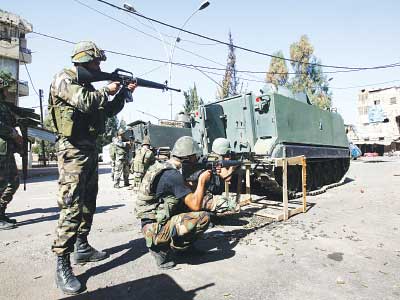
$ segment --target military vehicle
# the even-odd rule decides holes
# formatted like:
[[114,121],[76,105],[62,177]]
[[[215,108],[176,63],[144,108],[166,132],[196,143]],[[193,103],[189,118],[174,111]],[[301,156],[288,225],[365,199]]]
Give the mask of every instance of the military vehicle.
[[151,142],[151,146],[156,150],[158,155],[162,155],[164,157],[169,157],[169,153],[173,147],[177,139],[183,136],[191,136],[191,132],[190,123],[179,120],[164,120],[160,119],[158,124],[153,124],[150,122],[146,122],[139,120],[133,122],[128,125],[129,129],[127,130],[125,134],[127,138],[130,136],[134,136],[136,142],[140,144],[143,140],[144,136],[148,136]]
[[[211,151],[212,142],[219,137],[227,138],[231,142],[232,151],[238,156],[251,161],[251,177],[253,186],[267,187],[272,180],[281,185],[282,181],[282,167],[275,167],[274,158],[291,157],[303,155],[307,158],[307,190],[314,190],[329,184],[339,182],[348,170],[350,161],[349,146],[342,117],[336,112],[321,109],[311,104],[305,94],[293,94],[286,88],[268,85],[258,92],[250,92],[210,103],[200,106],[192,118],[192,136],[202,147],[205,155]],[[288,186],[291,191],[301,191],[301,168],[297,166],[288,166]]]

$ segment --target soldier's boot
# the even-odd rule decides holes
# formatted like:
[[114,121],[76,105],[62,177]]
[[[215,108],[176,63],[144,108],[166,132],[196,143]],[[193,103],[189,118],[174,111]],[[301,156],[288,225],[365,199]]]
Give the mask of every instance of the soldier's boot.
[[124,186],[126,187],[130,186],[129,181],[124,181]]
[[16,221],[17,220],[8,218],[5,214],[5,208],[0,208],[0,230],[5,230],[12,229],[16,227]]
[[56,283],[57,287],[61,289],[63,293],[70,295],[74,295],[79,293],[81,289],[81,284],[75,276],[72,271],[70,260],[70,254],[61,256],[57,256],[56,277]]
[[116,179],[114,186],[114,188],[120,188],[119,183],[121,181],[117,180]]
[[106,252],[97,250],[90,245],[87,240],[87,237],[79,236],[81,237],[78,236],[75,244],[74,259],[76,264],[84,264],[88,262],[94,262],[102,260],[108,258],[109,256]]
[[176,264],[173,260],[171,256],[171,251],[169,248],[169,246],[165,247],[160,246],[156,246],[152,245],[149,249],[150,254],[153,256],[156,262],[158,268],[164,270],[173,268]]

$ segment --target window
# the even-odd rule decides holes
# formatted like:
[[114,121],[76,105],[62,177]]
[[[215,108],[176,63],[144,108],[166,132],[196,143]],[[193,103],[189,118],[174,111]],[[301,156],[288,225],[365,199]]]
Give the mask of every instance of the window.
[[390,104],[396,104],[396,97],[392,97],[391,99],[390,97]]
[[380,100],[374,100],[374,105],[379,105],[380,104]]

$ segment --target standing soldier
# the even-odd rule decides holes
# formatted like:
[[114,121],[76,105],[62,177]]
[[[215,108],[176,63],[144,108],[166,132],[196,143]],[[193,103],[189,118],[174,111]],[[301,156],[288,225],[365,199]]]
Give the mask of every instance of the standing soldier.
[[138,189],[144,175],[147,170],[151,164],[153,164],[155,160],[155,157],[153,152],[150,148],[151,142],[150,144],[150,139],[148,136],[144,136],[141,148],[136,151],[135,157],[132,166],[132,172],[134,175],[134,187],[136,191]]
[[[57,229],[57,235],[52,247],[53,252],[57,255],[56,284],[65,294],[78,294],[81,289],[81,284],[72,272],[70,260],[70,254],[75,250],[74,256],[77,263],[83,263],[102,260],[107,257],[107,253],[94,249],[89,243],[87,238],[90,231],[96,207],[96,201],[98,190],[98,156],[96,144],[96,140],[99,135],[104,133],[106,120],[121,111],[129,92],[134,92],[136,84],[130,84],[120,89],[120,83],[112,82],[106,86],[97,90],[90,84],[78,83],[76,67],[80,66],[85,68],[89,71],[100,71],[100,62],[107,60],[104,51],[98,48],[93,42],[84,41],[76,44],[72,54],[72,61],[75,67],[64,69],[55,75],[50,88],[49,105],[51,117],[58,136],[57,143],[57,150],[59,174],[59,190],[58,203],[61,210],[59,217]],[[108,101],[110,95],[116,95],[112,101]]]
[[124,140],[124,129],[119,129],[117,137],[114,142],[115,152],[115,163],[114,184],[114,188],[120,188],[119,184],[122,176],[124,181],[124,186],[129,186],[129,162],[130,142]]
[[114,181],[115,165],[115,148],[114,139],[113,137],[112,141],[109,146],[110,165],[111,167],[111,177],[112,181]]
[[3,230],[15,228],[17,220],[8,218],[5,214],[6,207],[11,201],[15,193],[19,186],[19,177],[14,155],[14,154],[22,145],[22,138],[18,133],[14,127],[16,126],[16,120],[7,105],[4,103],[8,97],[8,89],[13,85],[15,85],[15,80],[11,78],[11,74],[0,71],[0,230]]

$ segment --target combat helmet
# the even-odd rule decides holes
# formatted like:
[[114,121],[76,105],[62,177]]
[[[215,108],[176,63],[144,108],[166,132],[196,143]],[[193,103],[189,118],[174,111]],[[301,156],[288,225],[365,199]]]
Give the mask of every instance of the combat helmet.
[[100,49],[94,42],[90,41],[82,41],[75,44],[71,57],[72,63],[86,63],[95,60],[104,61],[106,60],[106,56],[103,50]]
[[196,155],[196,156],[200,155],[201,151],[197,143],[192,137],[188,136],[183,136],[178,139],[175,143],[173,148],[171,152],[172,156],[174,156],[180,158],[187,157],[192,155]]
[[0,71],[0,89],[7,88],[9,88],[16,83],[16,80],[12,77],[11,73],[4,71]]
[[225,138],[218,138],[216,139],[215,139],[212,145],[212,151],[217,154],[220,155],[226,155],[230,152],[231,148],[229,140]]
[[149,136],[145,135],[147,136],[144,136],[142,143],[142,145],[149,145],[150,147],[151,144]]
[[121,128],[120,128],[117,133],[118,136],[122,136],[124,134],[125,130]]

